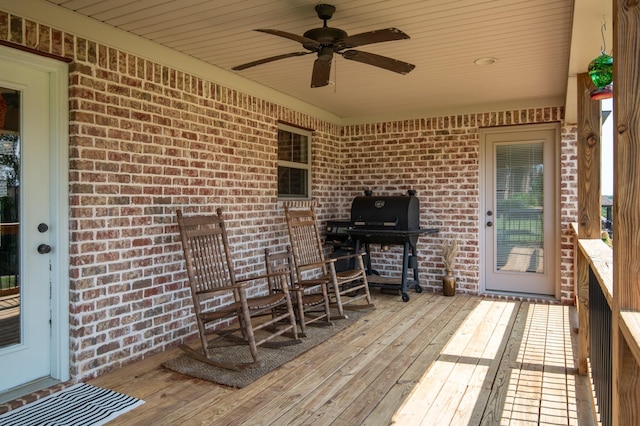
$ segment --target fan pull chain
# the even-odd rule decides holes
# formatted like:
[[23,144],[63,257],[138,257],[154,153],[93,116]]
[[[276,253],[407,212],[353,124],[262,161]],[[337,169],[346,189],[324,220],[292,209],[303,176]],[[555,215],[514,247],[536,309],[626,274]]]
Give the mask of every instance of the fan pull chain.
[[334,94],[338,93],[337,92],[337,61],[338,63],[337,56],[335,61],[334,68]]

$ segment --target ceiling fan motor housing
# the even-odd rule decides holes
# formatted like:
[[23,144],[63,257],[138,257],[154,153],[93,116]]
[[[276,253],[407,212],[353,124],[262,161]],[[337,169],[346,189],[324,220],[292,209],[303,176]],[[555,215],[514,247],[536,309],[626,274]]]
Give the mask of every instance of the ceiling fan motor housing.
[[336,9],[335,6],[327,4],[319,4],[315,6],[315,9],[317,14],[320,19],[325,21],[331,19]]
[[313,45],[310,43],[303,43],[303,47],[309,50],[318,52],[318,59],[328,62],[332,60],[334,51],[342,50],[344,43],[337,43],[348,36],[347,32],[341,29],[328,27],[326,21],[331,19],[336,9],[335,6],[327,4],[319,4],[314,7],[319,18],[324,21],[323,27],[309,30],[304,33],[303,37],[316,41],[321,46]]
[[333,45],[339,40],[345,39],[348,35],[344,30],[336,28],[328,27],[323,27],[319,28],[315,28],[307,31],[302,36],[314,40],[320,44],[325,45]]

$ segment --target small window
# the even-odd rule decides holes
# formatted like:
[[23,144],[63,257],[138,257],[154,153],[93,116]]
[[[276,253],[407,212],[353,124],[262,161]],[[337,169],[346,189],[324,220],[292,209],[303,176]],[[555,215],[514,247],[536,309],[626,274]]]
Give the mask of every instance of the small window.
[[284,199],[310,199],[311,163],[310,146],[311,132],[306,131],[289,126],[281,124],[278,127],[278,197]]

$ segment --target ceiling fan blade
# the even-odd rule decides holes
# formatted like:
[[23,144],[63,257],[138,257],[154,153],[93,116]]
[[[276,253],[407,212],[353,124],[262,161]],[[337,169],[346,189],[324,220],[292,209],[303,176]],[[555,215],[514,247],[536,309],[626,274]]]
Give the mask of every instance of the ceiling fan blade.
[[355,50],[349,50],[340,54],[346,59],[352,60],[382,68],[391,71],[402,74],[407,74],[415,68],[415,65],[391,58],[366,52]]
[[255,66],[286,58],[306,55],[315,52],[295,52],[273,56],[271,57],[265,58],[247,63],[238,66],[232,67],[232,70],[243,70]]
[[330,74],[331,66],[331,61],[327,61],[316,59],[314,63],[311,82],[311,87],[313,88],[327,86],[329,83]]
[[316,41],[312,39],[306,37],[283,31],[279,30],[271,29],[256,29],[255,31],[261,32],[274,35],[296,41],[306,46],[304,48],[314,49],[320,47],[320,44]]
[[340,44],[341,48],[351,48],[369,44],[391,41],[405,39],[410,39],[409,35],[396,28],[387,28],[389,29],[376,30],[352,35],[340,40]]

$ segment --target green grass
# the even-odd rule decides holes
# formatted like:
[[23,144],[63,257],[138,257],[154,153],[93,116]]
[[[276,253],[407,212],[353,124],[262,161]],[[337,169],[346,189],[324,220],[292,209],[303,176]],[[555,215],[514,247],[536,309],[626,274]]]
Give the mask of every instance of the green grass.
[[5,276],[0,276],[0,289],[6,289],[13,288],[17,286],[18,280],[16,275],[3,275]]

